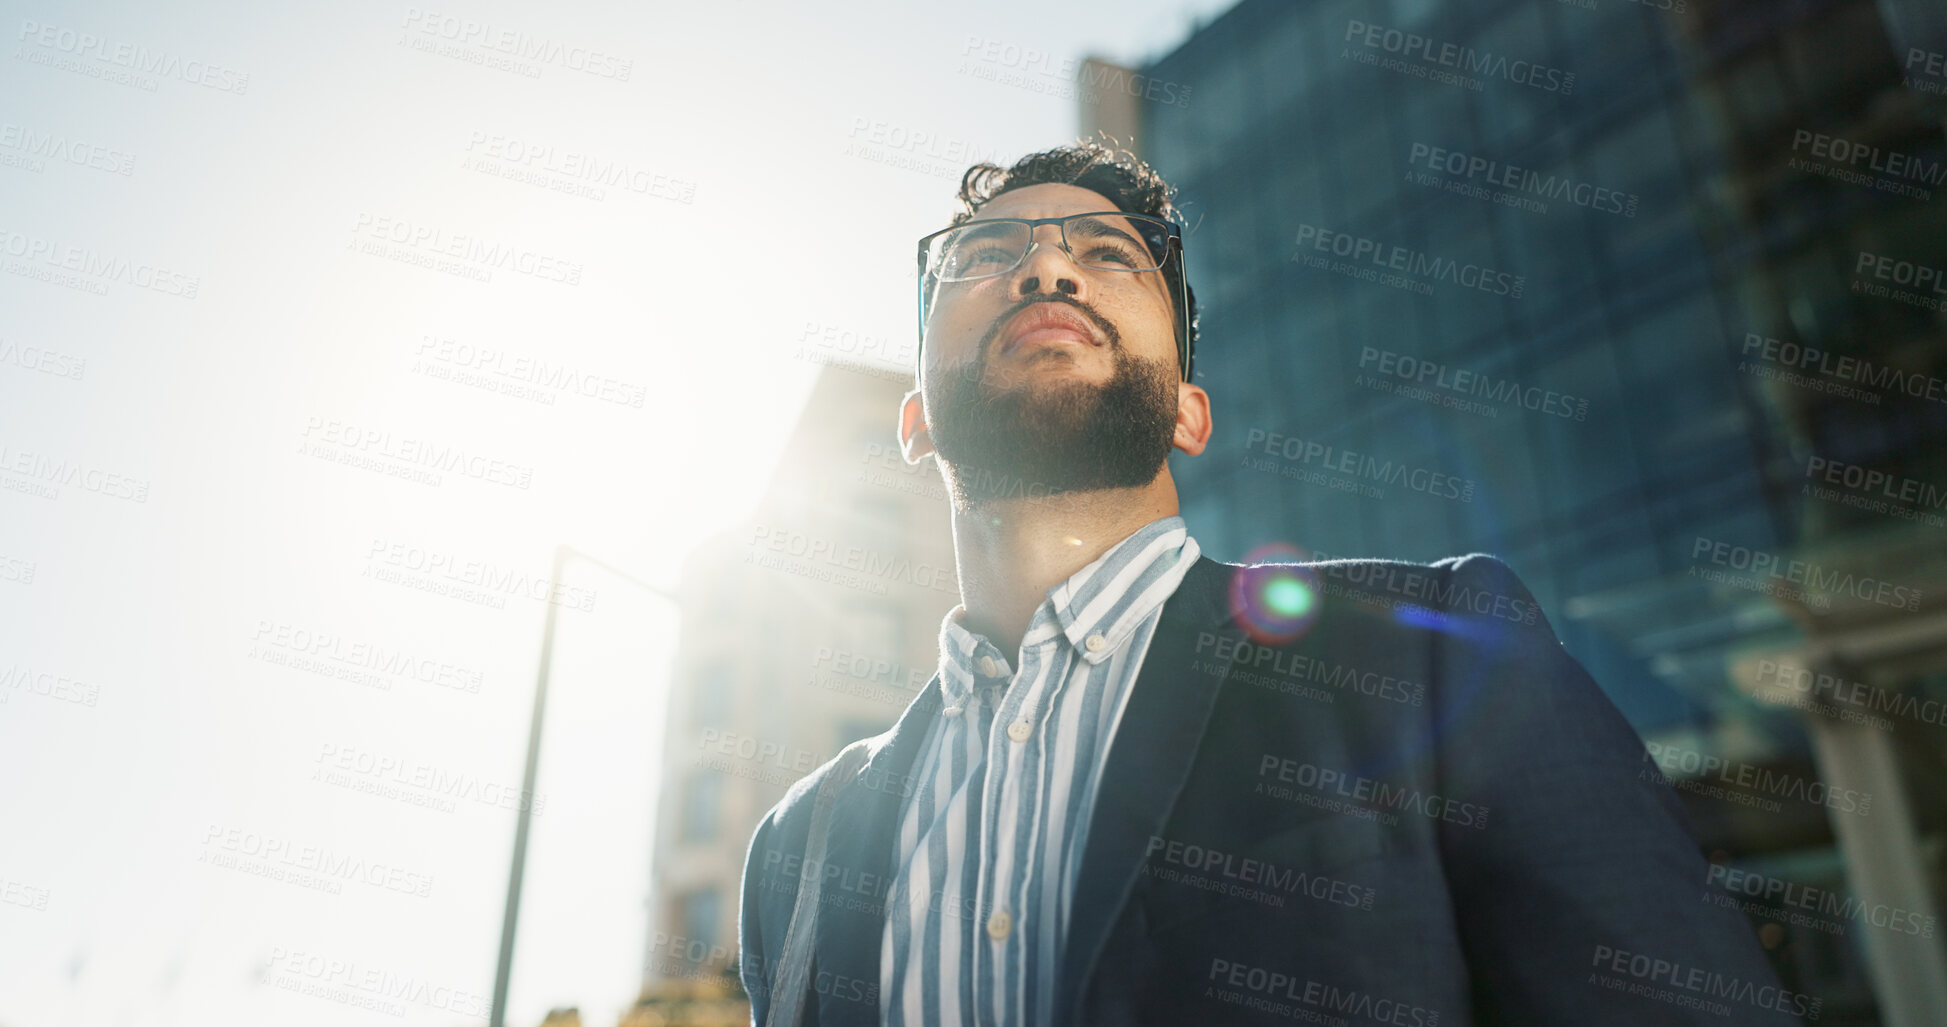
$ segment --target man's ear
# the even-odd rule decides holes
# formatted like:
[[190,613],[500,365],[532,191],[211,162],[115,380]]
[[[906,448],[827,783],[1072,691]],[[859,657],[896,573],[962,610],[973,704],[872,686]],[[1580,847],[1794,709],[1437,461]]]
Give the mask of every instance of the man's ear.
[[1213,428],[1208,395],[1200,386],[1179,381],[1177,418],[1172,440],[1173,447],[1191,456],[1198,456],[1206,447]]
[[935,452],[924,419],[923,395],[917,389],[905,395],[900,407],[898,433],[903,456],[907,464],[917,464],[927,455]]

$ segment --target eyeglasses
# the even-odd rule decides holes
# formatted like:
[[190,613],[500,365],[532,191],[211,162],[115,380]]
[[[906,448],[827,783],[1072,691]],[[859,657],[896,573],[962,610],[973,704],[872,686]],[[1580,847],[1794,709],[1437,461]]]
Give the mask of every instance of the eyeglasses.
[[976,280],[1010,273],[1019,267],[1033,247],[1034,229],[1047,223],[1060,226],[1062,250],[1079,265],[1098,271],[1147,272],[1162,270],[1174,253],[1178,261],[1177,292],[1178,349],[1184,381],[1190,377],[1190,357],[1188,345],[1186,276],[1182,275],[1182,246],[1179,226],[1162,219],[1123,211],[1099,211],[1036,219],[994,219],[969,222],[927,235],[918,241],[919,328],[923,343],[925,321],[939,284]]
[[1100,270],[1130,272],[1159,270],[1168,258],[1171,239],[1176,237],[1176,226],[1160,219],[1124,212],[1090,212],[1045,219],[996,219],[970,222],[934,233],[919,241],[923,270],[938,282],[961,282],[1007,273],[1019,266],[1031,248],[1034,227],[1045,224],[1059,224],[1063,250],[1080,265]]

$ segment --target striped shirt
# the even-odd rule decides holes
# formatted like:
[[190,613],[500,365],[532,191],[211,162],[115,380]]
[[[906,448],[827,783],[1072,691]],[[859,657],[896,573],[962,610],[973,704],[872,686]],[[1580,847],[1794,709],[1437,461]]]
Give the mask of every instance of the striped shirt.
[[941,623],[939,671],[943,702],[914,763],[914,789],[901,814],[881,957],[880,1019],[886,1025],[1014,1025],[1049,1022],[1072,898],[1102,764],[1163,608],[1200,552],[1179,516],[1168,516],[1146,525],[1048,592],[1021,640],[1018,671],[991,641],[964,628],[965,606],[956,607]]

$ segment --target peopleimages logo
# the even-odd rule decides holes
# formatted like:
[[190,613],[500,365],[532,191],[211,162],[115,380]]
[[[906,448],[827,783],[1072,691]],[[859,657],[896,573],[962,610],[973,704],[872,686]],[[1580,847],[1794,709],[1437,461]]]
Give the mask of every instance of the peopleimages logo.
[[[21,43],[66,56],[61,59],[27,50],[23,45],[14,55],[31,63],[51,64],[65,70],[153,91],[157,90],[154,75],[241,96],[249,86],[250,74],[150,48],[143,45],[109,39],[84,31],[24,19],[16,38]],[[79,63],[85,59],[94,64]]]
[[1874,278],[1904,286],[1909,285],[1938,294],[1947,294],[1947,277],[1939,268],[1898,259],[1885,255],[1859,251],[1855,265],[1855,274],[1869,273]]
[[930,130],[910,128],[900,123],[856,116],[852,120],[848,136],[856,147],[863,144],[940,161],[947,165],[963,168],[969,164],[998,160],[1003,152],[999,146],[976,144],[957,137],[943,136]]
[[[1081,99],[1096,104],[1104,92],[1118,93],[1139,99],[1188,109],[1192,87],[1173,82],[1163,81],[1098,61],[1079,61],[1074,58],[1058,58],[1041,48],[970,35],[962,51],[961,74],[1056,95],[1062,98],[1075,98],[1079,86]],[[1026,79],[1027,74],[1039,77],[1043,82]],[[980,63],[969,65],[967,58]]]
[[1409,163],[1468,180],[1477,180],[1488,185],[1551,200],[1563,200],[1587,209],[1635,218],[1640,199],[1635,195],[1556,175],[1546,174],[1484,157],[1416,142],[1409,149]]
[[146,504],[152,483],[77,461],[14,448],[10,443],[0,442],[0,488],[57,500],[60,486],[69,485],[106,497]]
[[1445,364],[1392,351],[1368,346],[1362,348],[1357,366],[1362,370],[1462,395],[1477,397],[1579,422],[1586,421],[1589,400],[1465,369],[1453,368]]
[[1897,933],[1932,938],[1936,928],[1936,917],[1878,903],[1870,904],[1851,896],[1749,871],[1732,868],[1723,864],[1711,864],[1707,874],[1707,883],[1718,886],[1727,891],[1787,907],[1812,911],[1835,920],[1862,922]]
[[1576,75],[1571,72],[1454,43],[1444,43],[1428,37],[1354,19],[1349,20],[1344,41],[1426,65],[1494,78],[1566,96],[1572,94]]
[[1740,364],[1740,370],[1755,374],[1757,360],[1794,371],[1815,373],[1820,380],[1794,374],[1789,377],[1767,374],[1761,376],[1816,390],[1843,395],[1877,404],[1880,396],[1836,383],[1851,383],[1947,404],[1947,383],[1937,377],[1891,367],[1848,355],[1841,355],[1816,347],[1747,332],[1742,342],[1741,355],[1753,359]]
[[[1521,299],[1526,278],[1472,263],[1465,263],[1303,222],[1295,235],[1293,261],[1388,285],[1402,286],[1425,295],[1431,292],[1427,282],[1445,282],[1499,296]],[[1350,263],[1336,265],[1307,253],[1306,249],[1347,259]],[[1402,278],[1391,282],[1383,272],[1395,272],[1421,281]]]
[[[1744,801],[1737,792],[1707,791],[1712,781],[1740,790],[1791,799],[1861,816],[1869,815],[1873,794],[1844,788],[1835,788],[1824,782],[1750,763],[1730,759],[1667,743],[1645,742],[1642,762],[1655,764],[1638,773],[1639,778],[1733,801]],[[1774,801],[1763,805],[1769,812],[1776,812],[1783,807]],[[1685,776],[1675,779],[1668,778],[1672,773]]]
[[1808,482],[1803,489],[1804,493],[1822,500],[1937,527],[1947,526],[1947,519],[1935,511],[1947,510],[1947,490],[1924,479],[1896,475],[1877,469],[1811,455],[1807,460],[1805,472]]
[[84,377],[88,359],[29,344],[25,346],[0,338],[0,364],[11,364],[27,370],[78,381]]
[[[1364,809],[1415,813],[1426,818],[1477,829],[1485,828],[1490,809],[1487,805],[1465,802],[1344,770],[1324,767],[1265,752],[1260,758],[1259,777],[1302,788],[1322,796],[1336,796]],[[1260,781],[1255,792],[1288,799],[1287,789],[1281,791]]]
[[[1931,190],[1894,179],[1906,179],[1938,188],[1947,177],[1947,164],[1842,138],[1799,129],[1794,134],[1789,168],[1921,200],[1931,200]],[[1807,148],[1814,161],[1795,155]],[[1866,172],[1873,172],[1887,177],[1877,177]]]
[[1348,1023],[1343,1018],[1329,1015],[1335,1013],[1398,1027],[1439,1027],[1440,1012],[1393,999],[1259,966],[1213,956],[1207,978],[1217,1000],[1305,1022]]
[[1855,264],[1852,291],[1867,295],[1877,296],[1935,311],[1947,311],[1947,277],[1940,268],[1859,250]]
[[11,691],[24,689],[27,693],[84,706],[93,707],[98,704],[100,691],[99,684],[79,680],[61,674],[22,664],[0,668],[0,704],[7,701]]
[[473,480],[525,490],[531,486],[533,466],[512,463],[471,451],[459,446],[408,437],[395,437],[390,431],[311,415],[301,436],[300,451],[310,456],[435,485],[440,484],[442,473],[454,473]]
[[0,582],[9,582],[24,585],[32,585],[38,566],[36,562],[22,558],[0,555]]
[[157,265],[97,251],[92,248],[40,237],[0,227],[0,254],[12,259],[5,261],[5,270],[11,273],[106,296],[110,283],[127,285],[170,296],[194,300],[200,287],[200,277]]
[[563,362],[452,339],[423,335],[414,349],[413,372],[551,406],[563,392],[620,406],[641,409],[646,401],[647,385],[620,380]]
[[[107,146],[77,139],[57,133],[38,131],[9,122],[0,123],[0,149],[16,150],[30,165],[29,169],[39,173],[42,161],[50,159],[126,177],[132,175],[136,156]],[[10,159],[0,159],[0,163],[16,163]]]
[[838,542],[794,530],[755,525],[744,562],[878,594],[886,594],[888,581],[948,593],[959,592],[951,568],[915,561],[906,556]]
[[1695,561],[1701,557],[1719,566],[1756,575],[1760,583],[1784,582],[1803,586],[1813,592],[1842,595],[1910,611],[1918,610],[1922,594],[1920,589],[1794,559],[1782,559],[1777,554],[1698,536],[1693,543],[1691,576],[1699,576]]
[[493,269],[508,269],[523,275],[574,286],[581,283],[584,265],[511,244],[462,233],[453,233],[441,227],[361,212],[353,222],[353,250],[481,281],[490,281]]
[[546,797],[514,786],[387,754],[326,742],[317,756],[312,780],[381,797],[452,812],[460,799],[504,810],[530,810],[537,815],[545,811]]
[[[1247,434],[1244,466],[1315,484],[1351,491],[1369,498],[1383,498],[1384,492],[1373,485],[1394,485],[1439,498],[1472,502],[1477,485],[1474,481],[1418,466],[1387,460],[1313,440],[1290,437],[1253,427]],[[1334,480],[1305,470],[1303,466],[1281,466],[1279,462],[1251,456],[1251,450],[1261,450],[1265,455],[1345,476]]]
[[510,60],[533,61],[622,82],[630,80],[634,59],[621,57],[588,47],[578,46],[524,31],[475,21],[471,19],[408,7],[403,20],[403,28],[428,40],[443,40],[453,44],[499,55]]
[[[315,630],[306,626],[273,619],[259,619],[251,636],[253,655],[258,655],[260,647],[274,648],[352,672],[368,672],[388,678],[409,679],[428,685],[473,694],[481,692],[484,673],[478,669],[426,657],[422,654],[348,637],[329,630]],[[388,680],[382,686],[389,690]]]
[[0,903],[16,906],[37,911],[45,911],[51,896],[50,890],[15,880],[0,877]]
[[1864,169],[1909,178],[1937,187],[1947,181],[1947,164],[1895,151],[1887,151],[1871,145],[1801,129],[1794,132],[1792,148],[1795,152],[1808,146],[1813,156],[1856,167],[1864,164]]
[[475,130],[470,133],[461,167],[493,176],[598,200],[606,199],[606,190],[612,188],[687,204],[693,201],[696,183],[587,153],[525,138]]
[[[1590,983],[1671,1004],[1728,1016],[1732,1010],[1725,1000],[1818,1020],[1823,1000],[1795,993],[1777,986],[1759,984],[1698,967],[1689,967],[1671,961],[1600,944],[1594,946],[1591,966],[1600,969],[1591,974]],[[1635,979],[1608,978],[1601,970]]]
[[1331,579],[1323,582],[1326,594],[1361,600],[1387,602],[1386,592],[1400,598],[1393,606],[1410,605],[1435,618],[1450,613],[1490,616],[1524,626],[1533,626],[1540,617],[1540,608],[1531,600],[1457,583],[1455,578],[1434,568],[1354,558],[1313,549],[1309,555],[1321,577]]
[[352,881],[417,897],[430,897],[433,876],[317,846],[252,831],[211,823],[203,837],[204,850],[196,861],[225,869],[231,869],[340,894],[343,881]]
[[473,559],[416,545],[374,537],[366,553],[367,566],[360,576],[503,609],[507,596],[525,598],[592,613],[598,593],[594,588],[553,581],[549,573],[530,574],[503,568],[491,562]]
[[[1425,685],[1378,672],[1325,661],[1314,656],[1267,645],[1255,644],[1247,639],[1200,631],[1195,652],[1212,658],[1215,669],[1255,684],[1261,684],[1250,671],[1262,671],[1279,677],[1290,683],[1311,682],[1417,707],[1424,704]],[[1325,692],[1320,698],[1330,703],[1334,696]]]
[[1905,70],[1904,83],[1907,88],[1920,92],[1939,94],[1947,91],[1947,53],[1910,48],[1904,63]]
[[1760,659],[1755,677],[1759,683],[1792,690],[1811,698],[1829,700],[1843,709],[1890,714],[1915,723],[1947,728],[1947,703],[1931,698],[1925,698],[1897,689],[1880,688],[1798,665]]
[[394,1016],[405,1016],[408,1003],[482,1020],[490,1013],[490,1001],[486,995],[452,988],[416,975],[404,975],[382,968],[302,950],[273,946],[261,981],[273,987]]
[[935,671],[932,666],[919,666],[907,667],[896,661],[827,646],[819,646],[810,664],[816,669],[847,676],[858,680],[872,682],[916,692],[924,688]]
[[1221,849],[1151,835],[1144,872],[1159,879],[1281,908],[1287,896],[1303,895],[1316,901],[1370,911],[1377,896],[1373,888],[1265,860],[1244,857]]

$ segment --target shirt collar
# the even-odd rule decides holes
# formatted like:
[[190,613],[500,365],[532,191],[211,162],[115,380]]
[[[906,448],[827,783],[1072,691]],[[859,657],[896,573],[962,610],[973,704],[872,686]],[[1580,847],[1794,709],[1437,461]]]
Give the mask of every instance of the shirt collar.
[[[1087,662],[1098,663],[1112,655],[1135,628],[1171,595],[1199,551],[1180,516],[1171,515],[1145,525],[1050,591],[1047,602],[1052,604],[1063,635]],[[1044,644],[1032,626],[1023,643]],[[1087,640],[1098,633],[1105,640],[1092,649]]]
[[1012,676],[1012,668],[998,648],[983,635],[974,634],[964,626],[966,610],[963,603],[954,607],[943,620],[940,635],[940,661],[939,668],[942,697],[942,714],[953,717],[963,709],[976,690],[995,686]]
[[[1169,515],[1144,525],[1052,589],[1034,614],[1021,642],[1024,650],[1065,640],[1082,660],[1095,665],[1114,655],[1137,627],[1172,594],[1201,551],[1179,515]],[[943,618],[940,634],[940,670],[944,710],[961,708],[975,690],[1003,683],[1013,675],[1012,654],[1004,654],[989,640],[965,627],[965,605],[958,605]],[[1092,648],[1090,637],[1101,636]]]

